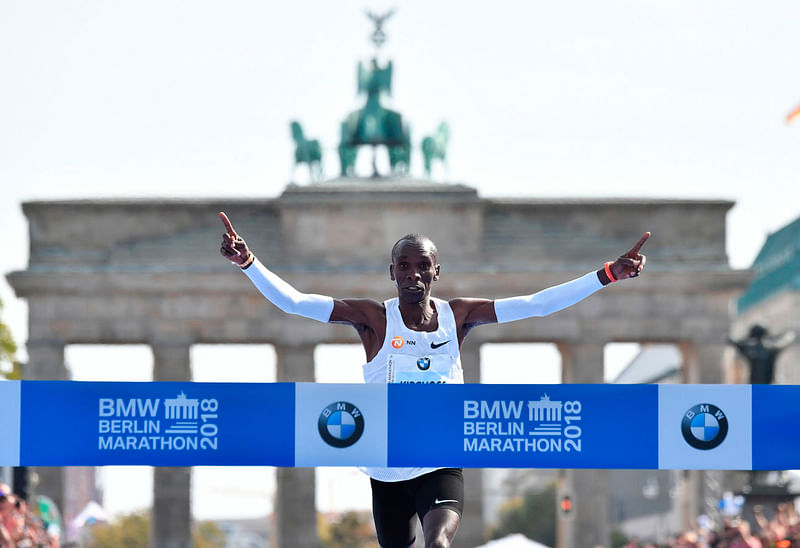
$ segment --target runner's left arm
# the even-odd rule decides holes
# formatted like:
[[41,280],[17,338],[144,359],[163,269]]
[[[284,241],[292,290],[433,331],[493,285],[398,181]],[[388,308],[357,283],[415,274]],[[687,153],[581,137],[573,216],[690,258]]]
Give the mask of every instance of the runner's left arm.
[[529,295],[494,300],[494,305],[497,322],[502,323],[533,317],[542,317],[564,309],[581,301],[610,283],[638,276],[645,266],[646,257],[638,252],[649,237],[650,233],[646,232],[632,248],[612,263],[608,263],[602,268],[576,279]]
[[628,252],[619,257],[616,261],[607,263],[604,267],[574,280],[527,295],[497,299],[493,301],[484,299],[459,299],[453,302],[454,312],[462,310],[464,319],[460,324],[467,330],[475,326],[488,323],[504,323],[532,317],[543,317],[572,306],[591,295],[610,283],[638,276],[644,268],[647,258],[638,252],[650,236],[648,231],[640,239]]

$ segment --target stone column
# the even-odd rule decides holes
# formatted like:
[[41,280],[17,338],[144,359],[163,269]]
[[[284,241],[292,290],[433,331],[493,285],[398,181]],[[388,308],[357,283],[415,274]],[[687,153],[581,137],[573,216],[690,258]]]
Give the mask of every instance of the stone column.
[[[610,546],[609,481],[607,470],[591,470],[578,469],[563,471],[560,482],[564,491],[574,495],[572,515],[566,518],[559,515],[557,529],[560,535],[557,542],[558,548],[587,548],[599,545],[605,547]],[[578,343],[573,342],[557,344],[562,356],[562,383],[602,383],[604,370],[604,343]]]
[[31,339],[26,344],[29,358],[23,369],[23,377],[28,380],[65,380],[69,379],[69,373],[65,365],[64,354],[65,345],[63,341],[48,341]]
[[[191,534],[192,519],[191,514],[191,467],[154,467],[154,487],[153,496],[151,545],[155,548],[191,548],[193,544]],[[190,342],[159,342],[151,345],[154,360],[153,381],[191,381],[190,352]]]
[[[726,348],[725,344],[699,342],[684,342],[679,344],[683,360],[683,382],[689,384],[716,384],[723,383],[725,379],[725,362]],[[680,496],[681,524],[686,528],[687,524],[691,524],[696,517],[701,514],[713,515],[716,511],[714,493],[708,492],[705,485],[722,481],[712,472],[692,470],[683,472],[682,481],[680,485]],[[712,500],[706,500],[708,494]]]
[[[277,491],[275,497],[276,548],[292,548],[301,546],[311,548],[320,547],[317,529],[317,518],[315,494],[315,468],[278,468],[276,472]],[[287,345],[275,345],[277,359],[277,370],[276,374],[278,382],[313,382],[315,377],[314,370],[314,345],[291,346]]]
[[[40,340],[35,339],[32,333],[32,339],[27,342],[27,347],[29,359],[22,369],[23,378],[27,380],[65,380],[69,379],[69,373],[65,365],[64,354],[64,345],[63,341]],[[63,513],[66,496],[65,488],[66,478],[66,469],[61,467],[30,467],[28,469],[31,491],[35,494],[45,495],[51,498]]]
[[[473,547],[485,543],[486,529],[483,508],[483,469],[475,468],[467,468],[463,470],[465,485],[465,493],[464,510],[455,543],[455,547]],[[480,357],[480,344],[474,343],[464,343],[461,350],[462,367],[464,371],[464,379],[466,383],[479,383],[481,362]]]
[[684,342],[679,345],[683,359],[683,381],[688,384],[718,384],[724,382],[725,369],[724,360],[726,345],[722,343]]

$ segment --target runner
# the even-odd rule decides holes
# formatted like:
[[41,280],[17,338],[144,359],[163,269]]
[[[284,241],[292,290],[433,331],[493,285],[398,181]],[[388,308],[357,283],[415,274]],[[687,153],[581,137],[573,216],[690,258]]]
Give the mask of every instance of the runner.
[[[476,326],[548,315],[577,303],[610,283],[638,276],[645,266],[646,258],[638,252],[651,234],[646,232],[627,253],[578,279],[529,295],[499,299],[461,298],[445,301],[431,296],[432,285],[440,276],[437,247],[428,237],[411,233],[403,237],[392,247],[389,277],[397,287],[397,297],[381,302],[370,299],[337,299],[327,296],[301,293],[264,266],[248,248],[243,238],[237,234],[225,213],[219,212],[226,229],[220,250],[222,255],[240,268],[268,300],[283,311],[323,322],[346,324],[355,328],[365,349],[367,362],[363,367],[365,381],[369,383],[405,382],[463,383],[460,348],[466,335]],[[417,518],[421,521],[426,547],[450,547],[458,528],[463,507],[463,478],[461,468],[366,468],[371,478],[374,519],[380,545],[384,548],[406,548],[414,545]]]

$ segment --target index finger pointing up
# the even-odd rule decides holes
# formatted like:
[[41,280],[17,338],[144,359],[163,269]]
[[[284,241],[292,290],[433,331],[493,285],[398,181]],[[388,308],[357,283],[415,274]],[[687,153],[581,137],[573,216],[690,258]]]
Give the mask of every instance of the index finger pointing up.
[[638,254],[640,249],[644,244],[650,236],[651,234],[650,232],[646,232],[627,254],[630,255],[634,255]]
[[219,215],[224,225],[225,225],[226,231],[232,238],[236,238],[238,236],[231,223],[228,218],[224,212],[219,212]]

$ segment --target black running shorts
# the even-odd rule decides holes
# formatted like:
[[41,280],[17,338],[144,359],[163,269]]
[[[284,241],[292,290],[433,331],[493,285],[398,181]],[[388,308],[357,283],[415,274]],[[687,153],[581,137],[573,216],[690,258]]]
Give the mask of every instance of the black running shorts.
[[421,521],[430,510],[444,508],[452,509],[461,516],[463,510],[464,490],[462,468],[443,468],[409,480],[394,482],[383,482],[371,478],[373,513],[379,543],[382,548],[404,548],[414,542],[416,534],[416,516]]

